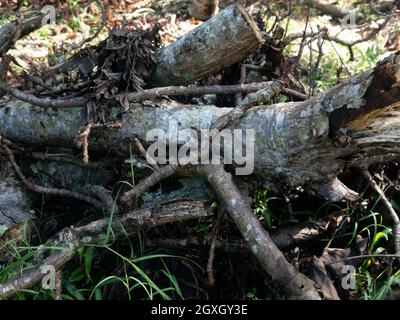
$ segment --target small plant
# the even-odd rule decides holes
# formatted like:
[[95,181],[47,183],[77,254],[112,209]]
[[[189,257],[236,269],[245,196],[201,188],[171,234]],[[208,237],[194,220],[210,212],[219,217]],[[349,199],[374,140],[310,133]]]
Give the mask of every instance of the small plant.
[[197,223],[196,230],[196,232],[201,233],[209,233],[211,230],[213,226],[212,220],[211,220],[207,218],[200,218]]
[[257,296],[257,288],[252,288],[252,290],[248,292],[247,292],[246,296],[248,300],[259,300],[259,298]]
[[256,202],[255,213],[260,214],[261,214],[262,217],[268,228],[271,228],[274,220],[277,220],[277,218],[272,212],[269,208],[268,203],[273,200],[278,200],[281,198],[270,196],[268,194],[268,190],[264,189],[258,192],[256,196]]

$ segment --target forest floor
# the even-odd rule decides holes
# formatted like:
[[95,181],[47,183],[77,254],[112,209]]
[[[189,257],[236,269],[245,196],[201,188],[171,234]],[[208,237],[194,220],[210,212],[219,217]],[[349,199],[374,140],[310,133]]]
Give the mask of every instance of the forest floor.
[[[243,245],[240,234],[226,214],[219,223],[218,242],[212,267],[215,283],[211,285],[208,267],[210,242],[218,214],[223,211],[216,203],[214,195],[209,195],[215,216],[175,225],[168,225],[138,232],[136,237],[121,239],[112,245],[85,247],[62,271],[63,299],[250,299],[271,299],[282,298],[280,288],[276,288],[252,254]],[[266,190],[261,183],[248,192],[254,212],[269,232],[298,223],[315,221],[320,216],[340,212],[345,217],[335,230],[311,242],[285,250],[286,257],[306,274],[312,274],[312,258],[326,252],[346,257],[362,254],[382,254],[393,252],[392,230],[385,225],[381,212],[384,208],[376,194],[356,171],[350,169],[340,178],[362,196],[356,202],[331,203],[305,193],[301,188],[290,190],[286,197]],[[57,24],[42,27],[19,41],[9,53],[15,60],[14,71],[17,76],[9,74],[10,83],[18,83],[18,74],[28,73],[42,77],[49,66],[59,64],[78,51],[74,46],[95,33],[103,15],[96,2],[69,0],[56,5],[56,10],[71,9]],[[304,49],[298,75],[306,94],[315,71],[315,92],[322,92],[350,76],[374,67],[377,62],[400,48],[400,17],[396,16],[377,36],[353,46],[353,60],[348,48],[332,41],[324,41],[323,54],[318,70],[314,69],[319,50],[316,41]],[[150,29],[159,24],[162,45],[168,45],[203,22],[192,19],[187,12],[190,1],[143,0],[139,1],[108,1],[105,14],[107,27],[89,44],[94,45],[107,38],[109,28],[123,25],[127,20],[132,28]],[[345,299],[389,299],[399,297],[400,269],[390,258],[359,259],[356,264],[356,287],[338,294]],[[44,222],[40,234],[46,237],[63,227],[81,220],[84,215],[79,204],[61,199],[32,195],[36,215]],[[381,23],[385,17],[379,17],[352,28],[343,28],[341,22],[312,8],[309,25],[316,33],[319,28],[328,28],[330,35],[336,35],[347,42],[363,38]],[[374,176],[397,212],[400,213],[400,166],[392,162],[373,167]],[[270,15],[284,16],[287,10],[286,4],[273,4],[269,8],[261,0],[248,8],[249,14],[262,20],[266,31],[274,24],[274,18]],[[304,7],[295,6],[291,15],[278,22],[287,35],[303,31],[306,13]],[[17,293],[15,299],[56,299],[56,293],[38,287]],[[0,27],[15,17],[14,1],[0,2]],[[32,164],[30,174],[43,182],[50,178],[47,171]],[[288,57],[296,55],[302,39],[298,38],[286,47],[284,54]],[[184,186],[184,182],[168,179],[162,182],[163,192]],[[19,10],[20,14],[46,1],[25,1]],[[7,261],[1,261],[0,280],[8,278]],[[112,188],[119,182],[111,179],[108,185]],[[287,98],[280,95],[277,100],[283,103]],[[346,1],[351,7],[355,1]],[[134,181],[136,172],[130,175]],[[154,199],[147,195],[149,203]]]

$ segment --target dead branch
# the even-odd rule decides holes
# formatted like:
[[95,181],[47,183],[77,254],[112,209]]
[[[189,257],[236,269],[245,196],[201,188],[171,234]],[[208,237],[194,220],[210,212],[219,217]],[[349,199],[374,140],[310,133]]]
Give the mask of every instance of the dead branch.
[[29,16],[25,18],[20,18],[13,21],[7,24],[0,28],[0,57],[5,53],[12,48],[16,41],[32,32],[41,27],[43,16],[40,12],[38,13],[33,13]]
[[[334,213],[322,216],[312,223],[306,222],[280,228],[280,229],[269,232],[271,238],[273,242],[279,249],[284,250],[318,239],[330,233],[336,226],[342,222],[345,217],[343,212],[338,211]],[[168,238],[146,240],[146,245],[158,247],[166,246],[173,247],[188,247],[211,246],[210,237],[200,237],[197,235],[178,239]],[[228,239],[219,239],[217,238],[215,242],[215,248],[225,252],[236,253],[248,249],[246,241],[242,240]]]
[[[243,102],[228,113],[219,117],[216,121],[211,124],[211,129],[214,129],[213,133],[210,137],[211,140],[215,138],[219,131],[226,127],[229,124],[240,119],[250,107],[260,102],[267,101],[280,92],[282,85],[280,81],[275,81],[267,87],[249,95],[242,101]],[[155,172],[133,189],[124,193],[121,199],[125,206],[131,207],[136,200],[148,189],[167,177],[173,175],[178,169],[182,167],[181,165],[170,164],[165,166],[157,172]],[[201,148],[202,151],[206,148],[210,147],[206,144]]]
[[[349,165],[360,166],[367,162],[383,159],[389,155],[398,153],[399,123],[400,116],[397,110],[400,101],[399,78],[400,59],[399,54],[393,54],[372,69],[355,76],[331,89],[303,102],[292,102],[265,106],[261,105],[250,109],[237,121],[229,125],[229,129],[240,129],[253,128],[257,133],[257,142],[254,146],[254,173],[262,177],[271,184],[267,187],[277,191],[274,181],[291,186],[307,185],[307,188],[331,200],[356,199],[357,195],[346,187],[337,179],[337,175]],[[98,151],[106,150],[115,156],[124,157],[129,154],[128,141],[132,141],[135,137],[144,142],[148,131],[156,128],[169,133],[169,122],[176,121],[183,128],[193,128],[208,129],[219,118],[231,112],[232,108],[217,108],[213,106],[198,106],[184,105],[168,101],[160,101],[156,103],[132,104],[128,112],[122,113],[120,119],[123,129],[117,131],[105,128],[89,142],[92,149]],[[81,125],[80,114],[62,109],[39,111],[35,108],[28,108],[26,104],[10,101],[0,110],[0,122],[3,134],[9,140],[28,145],[68,146],[76,148],[75,141],[76,131]]]
[[365,178],[369,184],[379,196],[386,209],[382,213],[392,225],[392,231],[395,249],[395,254],[400,256],[400,220],[398,216],[390,202],[383,191],[375,181],[371,175],[368,170],[362,170],[363,174]]
[[249,93],[257,91],[271,84],[271,82],[262,82],[258,83],[243,84],[233,85],[225,85],[203,86],[195,86],[191,87],[185,86],[175,86],[161,87],[150,89],[144,90],[140,92],[128,93],[123,96],[129,101],[136,102],[148,99],[153,99],[157,97],[170,96],[189,96],[193,95],[214,94],[222,94],[245,93]]
[[151,158],[138,138],[135,137],[134,140],[135,145],[137,149],[138,149],[140,153],[147,161],[154,170],[158,172],[160,169],[156,161],[152,158]]
[[137,199],[145,192],[150,188],[158,183],[162,180],[168,177],[173,175],[178,169],[180,165],[167,165],[160,168],[160,170],[153,173],[149,176],[141,181],[140,183],[131,190],[124,193],[121,198],[122,203],[127,207],[132,207]]
[[327,4],[320,1],[314,0],[308,0],[304,2],[308,4],[309,4],[323,13],[337,19],[341,19],[349,15],[350,11],[335,5]]
[[278,285],[288,293],[289,299],[303,299],[320,300],[319,295],[313,284],[315,283],[299,272],[289,263],[281,252],[272,241],[269,235],[255,216],[249,205],[233,182],[230,174],[226,172],[222,166],[212,165],[202,165],[199,168],[212,186],[221,200],[246,241],[248,246],[267,272]]
[[[45,274],[43,271],[43,266],[52,266],[57,270],[63,267],[74,255],[78,249],[91,244],[100,244],[109,241],[107,233],[110,221],[107,217],[90,223],[84,226],[67,228],[60,231],[54,238],[49,240],[46,244],[39,247],[40,256],[37,258],[41,262],[35,267],[20,275],[16,275],[4,283],[0,284],[0,299],[7,299],[19,291],[25,289],[30,288],[40,281]],[[136,210],[114,218],[111,226],[115,237],[119,237],[131,234],[142,228],[149,227],[154,227],[163,224],[173,222],[178,222],[207,216],[212,214],[203,201],[177,201],[168,203],[158,207]],[[57,248],[55,253],[51,253],[46,259],[47,248]]]
[[247,95],[245,99],[237,106],[227,114],[219,118],[211,125],[211,129],[215,129],[219,131],[223,129],[232,123],[238,120],[243,117],[247,110],[253,106],[260,103],[267,102],[279,93],[282,89],[282,83],[279,81],[275,81],[266,87],[266,88],[258,90],[257,92]]
[[96,208],[100,210],[103,208],[103,204],[99,201],[87,195],[71,190],[60,188],[47,187],[35,184],[27,180],[18,164],[16,162],[14,156],[12,152],[3,139],[3,142],[0,149],[3,149],[7,156],[15,171],[15,172],[25,187],[29,190],[33,192],[44,194],[54,195],[74,198],[83,201],[92,205]]
[[222,70],[231,65],[242,60],[250,54],[256,52],[263,42],[263,37],[256,23],[240,4],[233,4],[220,12],[219,14],[183,36],[174,43],[162,49],[158,56],[158,61],[153,74],[155,84],[164,86],[169,84],[184,85],[193,83],[209,75],[217,73]]
[[9,93],[13,96],[19,100],[44,108],[70,108],[83,106],[90,100],[86,97],[76,97],[64,99],[59,98],[55,99],[47,97],[45,98],[40,98],[33,95],[29,93],[23,92],[15,88],[11,88],[0,82],[0,89],[1,89]]
[[[159,87],[145,90],[138,92],[131,92],[113,97],[121,99],[125,99],[129,101],[136,102],[142,101],[148,99],[153,99],[158,97],[171,96],[201,95],[206,94],[222,94],[245,93],[249,93],[254,92],[271,85],[271,82],[259,82],[261,83],[256,83],[233,85],[198,86],[189,87],[187,86],[177,86]],[[45,98],[41,98],[25,92],[23,92],[15,88],[11,88],[1,83],[0,84],[0,89],[4,90],[12,95],[19,100],[45,108],[71,108],[83,106],[88,102],[89,98],[85,97],[78,97],[61,99]],[[305,100],[306,96],[293,90],[285,88],[285,93],[299,98]]]
[[208,282],[209,286],[214,286],[215,284],[215,280],[213,268],[213,264],[215,256],[215,251],[217,240],[218,234],[224,213],[225,212],[221,210],[218,214],[218,216],[214,226],[209,236],[210,240],[209,259],[208,257],[207,266]]

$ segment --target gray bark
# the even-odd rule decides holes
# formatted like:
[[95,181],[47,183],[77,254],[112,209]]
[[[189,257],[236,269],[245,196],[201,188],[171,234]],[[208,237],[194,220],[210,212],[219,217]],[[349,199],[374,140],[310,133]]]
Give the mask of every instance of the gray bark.
[[[320,194],[332,200],[347,198],[354,199],[355,195],[337,180],[337,176],[345,167],[350,165],[365,166],[376,161],[386,160],[396,155],[399,151],[400,125],[399,108],[400,59],[399,55],[392,55],[375,68],[360,74],[341,84],[307,101],[254,107],[239,121],[231,125],[231,128],[255,130],[255,147],[254,172],[264,178],[273,189],[275,182],[291,186],[306,185]],[[168,132],[170,121],[179,123],[178,129],[187,128],[209,128],[216,119],[230,111],[230,108],[218,108],[214,106],[191,106],[169,101],[163,101],[155,103],[131,104],[130,110],[122,115],[123,129],[109,129],[90,135],[89,142],[91,150],[108,150],[123,157],[129,157],[129,143],[135,136],[144,141],[149,130],[158,128]],[[12,101],[0,108],[0,125],[5,137],[12,141],[32,145],[75,146],[75,137],[80,124],[80,109],[56,110],[43,110],[21,102]]]
[[0,237],[11,230],[15,230],[18,233],[14,234],[15,238],[19,238],[19,233],[29,232],[29,228],[31,221],[35,218],[29,207],[29,201],[19,181],[15,180],[12,170],[9,166],[3,166],[0,172]]
[[155,83],[160,86],[175,85],[184,85],[193,83],[207,76],[218,72],[225,69],[229,66],[244,59],[250,54],[255,52],[262,44],[263,38],[257,25],[254,21],[241,5],[235,4],[228,7],[217,15],[190,32],[181,37],[177,41],[161,50],[158,56],[158,62],[153,74]]
[[23,19],[18,19],[0,28],[0,56],[7,52],[8,50],[12,48],[15,42],[20,38],[41,27],[42,20],[44,16],[40,13],[33,13],[30,17]]

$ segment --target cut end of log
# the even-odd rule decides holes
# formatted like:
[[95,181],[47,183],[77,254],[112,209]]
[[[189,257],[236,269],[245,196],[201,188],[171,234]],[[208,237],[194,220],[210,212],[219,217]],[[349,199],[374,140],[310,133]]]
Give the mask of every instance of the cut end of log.
[[255,21],[249,14],[245,9],[243,6],[238,3],[233,5],[235,9],[236,10],[241,14],[244,19],[248,24],[251,29],[254,33],[254,37],[255,36],[257,40],[256,43],[258,43],[258,47],[259,45],[260,47],[264,40],[259,28],[256,22]]
[[[349,103],[344,104],[341,108],[333,111],[330,115],[330,136],[335,136],[341,128],[348,130],[362,130],[372,121],[391,108],[400,100],[400,51],[378,63],[369,76],[368,86],[364,94],[360,96],[359,103],[356,107]],[[348,83],[347,95],[351,96],[353,92],[357,95],[363,89],[358,84]]]

